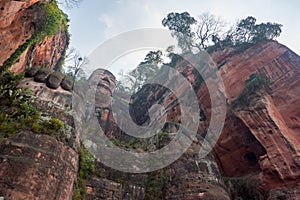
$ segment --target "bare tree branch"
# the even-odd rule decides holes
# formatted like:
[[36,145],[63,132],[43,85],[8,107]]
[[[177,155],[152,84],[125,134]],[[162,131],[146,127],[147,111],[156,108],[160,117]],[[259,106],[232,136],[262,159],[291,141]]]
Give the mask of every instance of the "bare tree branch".
[[78,5],[83,1],[81,0],[58,0],[57,3],[64,6],[69,9],[76,7],[80,6]]

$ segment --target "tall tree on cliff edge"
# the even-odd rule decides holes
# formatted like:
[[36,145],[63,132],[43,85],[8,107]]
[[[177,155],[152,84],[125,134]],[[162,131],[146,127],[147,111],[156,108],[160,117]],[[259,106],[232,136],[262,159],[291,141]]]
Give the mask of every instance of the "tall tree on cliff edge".
[[197,20],[188,13],[184,12],[182,13],[169,13],[162,21],[162,25],[169,28],[172,32],[172,36],[177,37],[179,47],[181,48],[183,53],[192,52],[194,47],[198,51],[205,49],[211,42],[211,40],[214,36],[215,40],[219,37],[217,36],[222,33],[225,24],[220,18],[208,13],[204,13],[199,16]]
[[175,13],[171,12],[162,21],[162,25],[168,28],[171,32],[172,36],[178,40],[178,45],[182,50],[183,53],[196,52],[203,50],[207,50],[207,48],[212,46],[219,47],[229,45],[240,45],[245,43],[254,44],[263,40],[272,40],[280,36],[282,24],[266,22],[266,23],[256,24],[256,19],[251,16],[241,20],[235,25],[229,28],[229,30],[225,30],[226,24],[221,18],[208,13],[202,14],[196,19],[186,12],[180,13]]
[[172,32],[172,36],[177,38],[179,47],[182,49],[183,53],[190,52],[192,52],[192,46],[194,35],[191,26],[197,22],[193,16],[192,18],[188,12],[184,12],[182,13],[169,13],[166,18],[163,19],[162,24],[164,26],[168,27]]

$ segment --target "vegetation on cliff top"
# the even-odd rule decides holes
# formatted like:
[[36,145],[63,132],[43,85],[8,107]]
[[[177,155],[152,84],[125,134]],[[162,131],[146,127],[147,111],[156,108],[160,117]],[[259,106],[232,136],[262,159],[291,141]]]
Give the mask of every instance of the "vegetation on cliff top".
[[[226,23],[218,17],[207,13],[200,15],[197,20],[187,12],[179,13],[175,13],[171,12],[162,21],[163,26],[167,27],[171,32],[173,37],[177,38],[178,45],[181,49],[183,54],[188,53],[197,53],[205,51],[209,53],[221,48],[233,48],[235,53],[240,53],[257,43],[266,40],[272,40],[280,36],[282,24],[272,23],[270,22],[257,24],[255,18],[251,16],[241,20],[232,26],[226,29]],[[142,62],[132,71],[126,74],[120,73],[121,80],[117,81],[116,88],[116,92],[119,92],[129,94],[135,93],[141,89],[144,84],[160,74],[160,66],[164,63],[164,58],[168,57],[171,61],[167,65],[174,67],[178,61],[180,61],[181,56],[173,53],[174,47],[170,46],[166,51],[168,53],[164,55],[162,51],[150,51]],[[192,70],[195,77],[194,89],[197,90],[203,81],[203,77],[196,70]],[[226,62],[222,62],[218,67],[219,70]]]
[[281,34],[281,24],[268,22],[266,23],[256,24],[256,19],[251,16],[241,20],[236,24],[226,30],[225,22],[218,17],[207,13],[200,15],[197,20],[187,12],[181,13],[169,13],[162,21],[162,25],[168,28],[172,31],[172,36],[178,40],[178,45],[182,50],[183,53],[187,53],[196,52],[204,50],[211,51],[217,48],[228,46],[232,46],[236,47],[247,44],[254,44],[264,40],[271,40],[277,37]]

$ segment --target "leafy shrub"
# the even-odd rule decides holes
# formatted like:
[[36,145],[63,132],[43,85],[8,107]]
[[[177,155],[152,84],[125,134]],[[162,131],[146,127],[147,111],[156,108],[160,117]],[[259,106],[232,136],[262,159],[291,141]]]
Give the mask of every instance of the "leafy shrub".
[[41,2],[33,6],[35,7],[33,8],[38,15],[39,16],[39,20],[35,24],[37,32],[40,37],[51,36],[57,33],[59,26],[62,25],[63,19],[65,15],[63,13],[59,8],[55,0],[52,0],[48,3]]
[[164,194],[163,190],[166,183],[163,170],[158,170],[160,171],[151,172],[148,176],[146,183],[145,200],[157,200],[164,199]]
[[56,118],[42,119],[39,111],[34,105],[35,98],[30,95],[29,89],[17,88],[19,81],[23,78],[23,74],[18,75],[16,76],[9,72],[8,72],[0,75],[0,134],[0,140],[13,136],[15,133],[26,130],[41,134],[45,134],[52,135],[60,131],[64,127],[64,123],[60,120]]
[[40,120],[32,124],[31,130],[36,133],[51,135],[55,134],[57,132],[64,127],[64,123],[60,120],[56,118],[52,118],[48,120],[43,120],[40,118],[38,119]]
[[0,140],[9,137],[22,130],[31,130],[33,124],[39,120],[39,113],[37,109],[33,106],[34,98],[28,95],[28,91],[24,89],[17,88],[18,82],[23,78],[23,74],[15,76],[11,73],[5,73],[0,75],[0,136]]

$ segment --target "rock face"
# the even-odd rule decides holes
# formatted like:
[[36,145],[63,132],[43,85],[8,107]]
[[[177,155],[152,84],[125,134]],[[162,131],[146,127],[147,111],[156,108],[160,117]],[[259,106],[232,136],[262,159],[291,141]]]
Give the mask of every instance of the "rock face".
[[[193,72],[193,66],[184,61],[178,61],[174,67],[188,80],[196,92],[200,109],[199,115],[195,120],[199,120],[198,135],[193,139],[193,145],[181,158],[164,169],[144,174],[129,174],[110,169],[97,162],[96,171],[87,181],[86,187],[87,191],[86,199],[151,199],[155,198],[176,199],[231,199],[220,174],[227,177],[237,177],[251,175],[256,179],[265,199],[297,199],[300,195],[300,63],[300,57],[286,47],[274,41],[264,41],[240,52],[230,48],[218,50],[209,55],[218,67],[225,87],[217,92],[216,97],[225,96],[227,101],[227,113],[224,127],[218,141],[213,150],[206,158],[198,158],[200,138],[207,134],[208,126],[212,119],[212,104],[207,85]],[[26,73],[26,77],[18,86],[30,88],[36,98],[36,105],[42,109],[45,116],[53,116],[63,121],[69,128],[68,134],[61,136],[38,135],[24,131],[0,143],[0,183],[4,186],[0,188],[0,195],[8,199],[71,199],[73,184],[77,176],[78,162],[79,135],[82,135],[81,125],[75,127],[72,111],[72,97],[86,98],[87,105],[79,108],[80,112],[78,123],[83,123],[80,119],[81,115],[96,115],[105,135],[112,139],[128,142],[132,139],[122,131],[115,121],[111,107],[111,97],[114,90],[116,80],[113,74],[103,69],[96,70],[89,79],[87,84],[92,91],[90,96],[84,97],[86,85],[75,85],[77,93],[71,93],[73,82],[61,74],[50,70],[55,68],[65,49],[67,41],[67,34],[60,29],[56,35],[26,49],[15,64],[11,67],[11,71],[18,73],[22,71],[26,65],[33,66],[44,65],[48,68],[33,67]],[[5,0],[0,2],[0,44],[1,50],[0,65],[21,45],[34,34],[34,15],[30,9],[38,0],[11,1]],[[147,124],[150,120],[149,108],[156,103],[168,108],[165,117],[169,122],[163,129],[169,136],[162,144],[168,143],[178,129],[178,123],[182,122],[182,112],[175,95],[165,95],[167,88],[155,86],[146,86],[137,94],[122,103],[130,105],[131,118],[139,125]],[[267,78],[270,84],[254,94],[250,95],[236,106],[232,106],[245,87],[245,82],[253,73]],[[161,148],[156,139],[149,141],[150,145],[147,150]],[[178,92],[183,95],[186,88],[178,86]],[[144,147],[138,146],[138,151],[145,151]],[[211,77],[201,77],[209,82]]]
[[136,200],[145,199],[145,184],[147,181],[147,174],[136,174],[124,173],[107,167],[98,162],[96,164],[96,172],[88,179],[86,184],[87,192],[85,199],[89,200],[102,199],[113,199]]
[[[25,43],[30,38],[31,38],[35,31],[35,25],[39,18],[39,14],[33,9],[34,5],[40,0],[22,0],[20,1],[4,0],[0,2],[0,46],[1,50],[0,61],[0,66],[16,51],[18,47]],[[60,28],[54,36],[48,37],[36,44],[30,46],[22,53],[17,61],[10,68],[11,71],[18,73],[24,70],[26,66],[44,66],[48,68],[56,69],[58,66],[58,62],[62,59],[68,44],[68,36],[66,32]]]
[[30,95],[36,96],[35,105],[41,109],[41,118],[50,119],[57,118],[63,123],[63,130],[53,133],[47,132],[47,129],[42,133],[38,134],[31,131],[23,131],[8,139],[3,140],[0,144],[0,185],[0,196],[6,199],[68,199],[72,198],[73,192],[73,186],[77,178],[78,164],[78,150],[80,145],[78,135],[75,129],[71,108],[72,98],[72,93],[61,88],[53,89],[47,87],[47,83],[34,81],[34,77],[27,77],[19,83],[19,87],[28,88],[33,91]]
[[[97,174],[102,174],[102,177],[96,176],[92,177],[87,184],[88,193],[87,200],[92,196],[97,199],[117,198],[124,199],[199,199],[223,199],[229,200],[230,196],[221,177],[216,163],[210,155],[205,158],[198,158],[199,146],[195,140],[195,143],[179,160],[165,168],[151,173],[139,174],[128,174],[107,169],[100,164],[97,168]],[[153,104],[160,103],[167,107],[170,112],[167,112],[166,117],[170,122],[164,129],[172,134],[178,130],[174,124],[180,122],[180,108],[178,108],[178,102],[174,94],[169,95],[166,88],[156,86],[143,87],[140,92],[134,95],[131,100],[123,103],[130,104],[131,113],[134,121],[141,125],[149,123],[149,109]],[[101,87],[95,87],[96,93],[93,100],[91,96],[89,104],[95,104],[95,110],[101,127],[105,135],[109,138],[125,142],[132,141],[132,138],[121,129],[115,121],[111,107],[111,102],[110,98],[106,99],[110,95],[114,88],[114,78],[110,73],[105,73],[99,69],[93,74],[89,80],[90,86],[97,85]],[[172,136],[170,134],[170,138],[165,141],[155,142],[149,140],[149,144],[146,149],[151,149],[160,148],[167,143]],[[143,152],[142,147],[137,145],[134,147]],[[184,88],[180,88],[179,93],[186,90]],[[102,73],[101,77],[97,72]],[[123,186],[119,185],[121,181]],[[99,94],[99,99],[96,95]]]
[[6,199],[70,199],[72,196],[72,192],[73,184],[77,176],[77,155],[75,151],[47,135],[35,135],[31,133],[20,133],[9,139],[5,140],[0,143],[0,181],[1,185],[0,192],[0,196],[2,196]]
[[212,199],[225,200],[230,200],[230,197],[222,179],[217,166],[215,162],[212,157],[208,156],[205,158],[197,158],[199,155],[195,153],[185,153],[180,159],[176,161],[167,168],[171,171],[170,176],[170,181],[166,185],[166,194],[165,199],[185,199],[189,200],[198,199],[208,200]]
[[[226,176],[231,177],[236,177],[257,174],[253,176],[259,180],[259,187],[263,192],[264,196],[269,199],[284,198],[296,199],[299,195],[299,148],[300,132],[298,119],[300,114],[299,108],[300,66],[300,57],[286,47],[274,41],[264,41],[253,46],[243,51],[239,52],[233,49],[228,49],[220,50],[210,55],[218,67],[225,85],[224,94],[228,103],[228,111],[224,128],[218,142],[214,147],[213,154],[221,172]],[[249,96],[246,102],[241,102],[236,109],[230,105],[235,100],[245,87],[245,81],[249,78],[251,74],[257,74],[269,80],[270,84],[262,91],[253,96]],[[211,115],[211,104],[208,91],[203,83],[197,90],[200,106],[203,111],[203,119],[199,127],[199,133],[207,128]],[[175,67],[179,71],[195,86],[195,75],[192,71],[192,67],[183,62],[178,62]],[[149,107],[146,102],[138,109],[142,112],[136,117],[137,123],[140,119],[142,124],[148,121],[142,117],[148,116],[147,111]],[[152,97],[158,95],[161,88],[156,92],[144,95],[144,99],[151,100]],[[168,115],[176,118],[179,113],[175,110],[169,110]],[[182,190],[187,188],[182,185]],[[145,93],[148,89],[142,89]],[[201,184],[197,185],[201,188]]]
[[[270,82],[269,87],[261,94],[253,97],[249,97],[247,106],[240,105],[238,109],[233,110],[233,116],[227,118],[226,124],[218,143],[214,149],[215,156],[221,169],[226,176],[239,176],[249,174],[255,172],[259,173],[260,183],[260,187],[266,191],[270,191],[269,199],[280,198],[280,194],[291,199],[295,199],[299,193],[299,164],[300,158],[299,149],[300,135],[300,125],[298,120],[300,113],[299,104],[300,78],[300,57],[283,45],[273,41],[262,42],[252,47],[241,53],[234,53],[229,50],[220,51],[211,55],[218,65],[222,64],[220,71],[221,71],[225,86],[225,95],[230,103],[243,90],[245,81],[252,74],[256,73],[265,76]],[[277,187],[281,192],[276,191],[278,196],[274,198],[274,191]],[[234,163],[235,167],[229,164]]]

